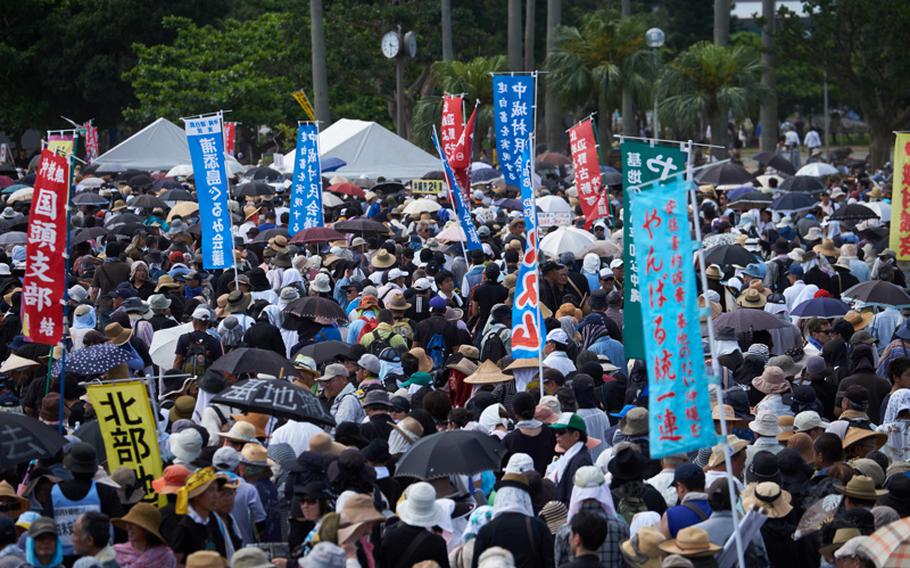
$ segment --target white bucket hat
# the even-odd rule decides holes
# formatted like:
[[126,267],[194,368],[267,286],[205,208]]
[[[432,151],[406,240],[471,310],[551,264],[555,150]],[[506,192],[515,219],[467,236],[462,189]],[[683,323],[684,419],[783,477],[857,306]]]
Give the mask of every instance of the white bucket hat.
[[441,525],[446,522],[448,516],[444,507],[436,500],[436,490],[429,483],[419,482],[410,486],[406,491],[404,500],[397,505],[396,512],[401,521],[409,525],[427,528]]
[[203,440],[201,434],[193,428],[187,428],[174,435],[169,438],[169,447],[172,454],[183,463],[189,464],[196,460],[201,453]]

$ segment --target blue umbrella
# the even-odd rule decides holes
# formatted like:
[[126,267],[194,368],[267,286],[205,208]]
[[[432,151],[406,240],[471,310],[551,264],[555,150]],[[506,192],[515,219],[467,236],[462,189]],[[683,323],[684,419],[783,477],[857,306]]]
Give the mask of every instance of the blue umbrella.
[[510,199],[505,199],[497,204],[500,208],[508,210],[517,211],[521,211],[523,208],[520,200],[512,198]]
[[490,167],[492,168],[486,168],[480,169],[471,173],[470,177],[472,182],[487,182],[497,178],[502,175],[497,169]]
[[802,192],[792,192],[790,193],[782,193],[772,202],[770,209],[776,211],[786,211],[790,212],[805,211],[813,209],[818,203],[817,198],[811,194]]
[[619,175],[620,171],[613,167],[606,165],[601,165],[600,167],[602,175],[603,174],[610,173],[615,173]]
[[728,201],[732,202],[738,199],[749,192],[756,191],[756,187],[752,185],[744,185],[737,187],[733,188],[727,191],[727,195]]
[[818,317],[823,318],[829,318],[840,317],[846,314],[850,308],[847,304],[838,299],[826,297],[820,297],[805,301],[798,305],[791,311],[790,315],[800,318]]
[[333,172],[347,165],[347,162],[339,158],[335,157],[328,157],[320,160],[320,166],[323,173]]
[[20,183],[15,183],[3,189],[0,193],[5,194],[11,194],[20,189],[26,188],[30,186]]
[[[88,376],[102,375],[118,365],[126,363],[130,360],[131,356],[127,351],[109,343],[102,344],[85,347],[76,351],[66,358],[66,371],[72,373]],[[57,376],[61,372],[62,360],[57,360],[52,369],[52,373]]]

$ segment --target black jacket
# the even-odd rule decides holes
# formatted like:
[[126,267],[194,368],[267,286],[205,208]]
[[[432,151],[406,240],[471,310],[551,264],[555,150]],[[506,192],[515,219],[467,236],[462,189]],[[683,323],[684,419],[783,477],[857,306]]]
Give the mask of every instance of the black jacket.
[[554,568],[554,539],[546,524],[538,518],[512,512],[504,512],[480,529],[476,537],[472,562],[472,568],[477,568],[479,558],[486,549],[496,546],[503,547],[511,552],[515,561],[515,565],[524,568]]
[[448,556],[446,542],[440,535],[432,533],[424,528],[408,525],[400,521],[386,529],[381,542],[380,568],[408,568],[417,563],[428,560],[437,562],[442,568],[449,568]]
[[581,467],[590,465],[594,465],[588,448],[582,448],[569,462],[557,485],[557,498],[565,504],[569,504],[574,483],[575,472]]

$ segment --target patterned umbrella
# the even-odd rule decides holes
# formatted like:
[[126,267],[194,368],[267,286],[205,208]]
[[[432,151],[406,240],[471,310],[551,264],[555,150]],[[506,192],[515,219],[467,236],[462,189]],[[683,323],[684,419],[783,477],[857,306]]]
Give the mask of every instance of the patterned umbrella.
[[0,412],[0,462],[6,466],[10,466],[40,458],[50,458],[61,450],[66,440],[58,430],[42,423],[35,419],[22,414],[7,412]]
[[225,404],[232,407],[292,420],[303,421],[324,425],[335,426],[335,421],[326,411],[318,399],[309,391],[284,380],[268,379],[246,379],[238,382],[214,398],[211,402]]
[[[85,347],[74,352],[66,357],[66,372],[87,376],[97,376],[102,375],[118,365],[126,363],[132,357],[127,351],[109,343],[102,344]],[[61,371],[63,359],[54,363],[52,373],[57,376]]]
[[910,518],[904,518],[884,526],[869,536],[869,540],[860,545],[859,549],[872,559],[877,568],[910,568]]

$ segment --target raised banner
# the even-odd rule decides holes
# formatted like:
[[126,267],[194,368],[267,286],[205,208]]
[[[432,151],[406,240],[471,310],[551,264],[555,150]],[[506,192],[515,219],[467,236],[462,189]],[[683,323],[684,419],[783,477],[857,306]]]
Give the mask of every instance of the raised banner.
[[157,504],[160,499],[150,483],[161,476],[162,470],[155,421],[149,399],[147,387],[142,383],[137,381],[106,384],[91,384],[87,386],[87,393],[97,418],[106,453],[108,469],[114,471],[122,466],[135,470],[138,480],[145,488],[144,501]]
[[588,118],[569,128],[569,139],[574,171],[575,186],[585,219],[585,228],[589,230],[593,223],[608,216],[609,211],[607,194],[603,187],[596,137],[592,118]]
[[302,229],[324,226],[323,205],[323,191],[318,146],[318,125],[313,122],[305,122],[298,125],[296,141],[296,160],[294,166],[291,193],[289,232],[292,236]]
[[442,112],[440,129],[439,133],[441,145],[446,156],[450,161],[453,159],[454,152],[459,139],[464,129],[463,97],[459,95],[444,95],[442,99]]
[[234,266],[233,245],[230,213],[228,207],[228,197],[227,174],[225,164],[223,129],[221,114],[197,118],[184,119],[200,210],[200,221],[202,236],[203,267],[207,269],[222,269]]
[[22,332],[31,342],[46,345],[56,345],[61,341],[64,329],[63,308],[66,277],[67,208],[69,193],[69,158],[45,149],[41,153],[30,210],[26,248],[26,262],[22,293]]
[[894,148],[892,194],[892,212],[889,243],[889,247],[896,252],[898,260],[910,260],[910,133],[897,133]]
[[451,156],[448,156],[449,161],[460,188],[468,194],[470,194],[470,179],[471,161],[473,146],[473,138],[475,126],[476,113],[479,105],[479,101],[477,101],[470,117],[464,128],[461,132]]
[[494,119],[495,133],[500,168],[507,185],[519,187],[524,170],[528,167],[527,163],[534,155],[530,137],[534,128],[535,88],[535,80],[533,75],[503,75],[493,74]]
[[65,155],[68,156],[73,153],[74,145],[74,133],[71,131],[59,131],[57,132],[48,132],[48,136],[46,148],[52,152],[56,153],[61,152]]
[[640,272],[636,260],[634,232],[631,221],[629,196],[631,189],[648,182],[667,179],[673,174],[685,171],[687,153],[685,145],[663,145],[647,141],[621,140],[621,154],[623,173],[623,247],[624,279],[623,283],[624,303],[623,317],[624,323],[624,352],[627,359],[644,359],[644,341],[642,333],[641,298],[639,282]]
[[482,246],[469,209],[466,204],[464,195],[459,187],[451,167],[441,147],[435,127],[433,128],[433,142],[442,163],[446,180],[455,206],[457,216],[466,238],[464,245],[467,250],[482,250]]
[[98,129],[90,122],[84,123],[85,135],[85,149],[86,161],[89,165],[99,156],[99,148]]
[[649,438],[651,458],[683,453],[714,445],[717,441],[712,419],[707,377],[705,371],[697,303],[697,293],[694,268],[691,260],[698,244],[691,236],[688,217],[687,198],[691,182],[677,180],[666,185],[634,193],[631,197],[631,220],[636,236],[635,258],[640,268],[639,281],[642,292],[641,313],[643,321],[645,359],[649,384]]
[[316,121],[315,112],[304,90],[299,90],[292,93],[292,97],[295,99],[309,119],[311,121]]
[[236,127],[238,123],[234,122],[224,122],[224,143],[226,155],[235,156]]

